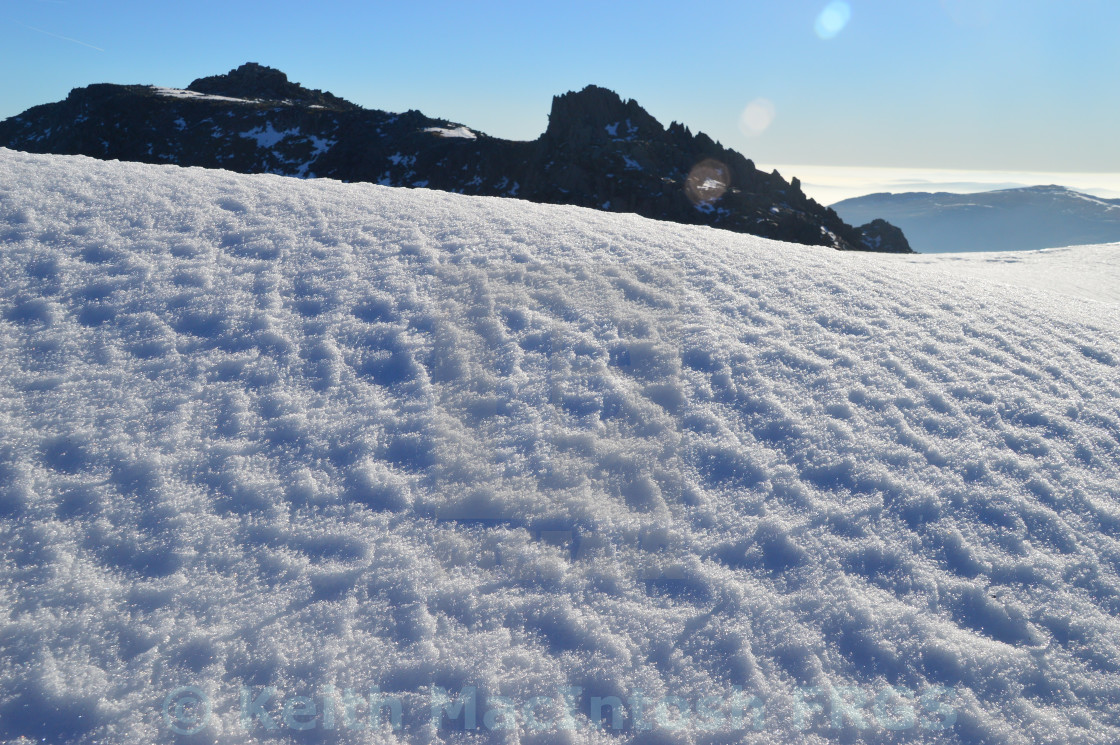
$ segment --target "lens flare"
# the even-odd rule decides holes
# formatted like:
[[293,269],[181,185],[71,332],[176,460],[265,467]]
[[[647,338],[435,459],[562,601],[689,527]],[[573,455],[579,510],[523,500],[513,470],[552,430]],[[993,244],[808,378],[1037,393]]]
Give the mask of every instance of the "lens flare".
[[724,163],[714,159],[705,159],[694,166],[689,173],[685,185],[686,194],[694,205],[709,205],[717,200],[726,192],[730,185],[730,171]]
[[835,37],[845,28],[851,17],[851,8],[848,2],[841,0],[835,0],[827,5],[817,17],[814,28],[817,35],[822,39],[831,39]]
[[756,136],[761,134],[770,127],[777,113],[774,105],[770,100],[763,98],[757,98],[749,103],[742,112],[739,119],[739,127],[741,132],[748,136]]

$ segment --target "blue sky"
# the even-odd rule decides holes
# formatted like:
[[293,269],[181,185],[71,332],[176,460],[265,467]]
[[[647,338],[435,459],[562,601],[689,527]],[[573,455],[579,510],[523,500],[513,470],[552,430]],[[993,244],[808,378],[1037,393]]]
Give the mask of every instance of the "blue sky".
[[802,0],[610,3],[456,2],[211,2],[169,3],[60,0],[8,0],[0,14],[0,118],[65,96],[71,88],[96,82],[147,83],[183,87],[196,77],[222,72],[250,60],[280,68],[299,83],[333,92],[367,107],[394,110],[417,109],[507,138],[532,139],[544,129],[552,95],[596,82],[637,100],[661,121],[680,120],[763,163],[1120,173],[1117,126],[1120,121],[1120,2],[1109,0]]

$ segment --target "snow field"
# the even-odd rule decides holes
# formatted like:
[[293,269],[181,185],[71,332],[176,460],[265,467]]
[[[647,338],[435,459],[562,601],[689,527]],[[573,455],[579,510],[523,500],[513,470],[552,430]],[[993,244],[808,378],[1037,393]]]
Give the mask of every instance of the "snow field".
[[[467,716],[430,717],[433,696],[476,693],[479,741],[510,743],[1116,742],[1120,737],[1120,313],[1117,306],[968,277],[888,256],[855,255],[594,211],[430,192],[0,151],[0,737],[70,742],[459,742]],[[399,731],[372,724],[373,687],[402,708]],[[625,705],[621,723],[594,722],[596,705],[613,696]],[[175,709],[184,689],[206,705]]]
[[1026,251],[1016,251],[928,254],[907,257],[913,263],[926,264],[945,270],[998,282],[1105,303],[1120,304],[1120,243],[1094,245],[1084,245]]

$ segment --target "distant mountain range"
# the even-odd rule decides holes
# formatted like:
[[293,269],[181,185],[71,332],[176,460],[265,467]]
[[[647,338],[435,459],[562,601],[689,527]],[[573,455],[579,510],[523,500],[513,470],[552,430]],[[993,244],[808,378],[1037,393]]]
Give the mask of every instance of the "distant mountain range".
[[855,228],[804,194],[796,177],[787,183],[778,173],[759,171],[749,159],[676,122],[665,128],[635,102],[596,86],[554,97],[547,130],[535,141],[523,142],[493,138],[455,122],[428,117],[417,111],[396,114],[363,108],[331,94],[290,82],[284,72],[249,62],[227,74],[197,79],[184,90],[144,85],[99,84],[73,90],[64,101],[38,106],[0,123],[0,146],[35,153],[80,154],[98,158],[219,168],[244,173],[267,173],[436,189],[475,195],[514,197],[542,203],[569,204],[691,224],[700,224],[792,242],[853,250],[911,252],[901,230],[874,217]]
[[831,206],[845,220],[858,223],[870,216],[886,219],[903,230],[916,252],[927,252],[1025,250],[1120,241],[1120,200],[1102,199],[1057,185],[1007,189],[973,194],[929,193],[879,193],[841,201]]

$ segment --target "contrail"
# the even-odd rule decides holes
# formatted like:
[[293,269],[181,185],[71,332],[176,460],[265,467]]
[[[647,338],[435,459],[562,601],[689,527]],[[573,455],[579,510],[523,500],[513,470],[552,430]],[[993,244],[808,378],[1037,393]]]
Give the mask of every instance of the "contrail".
[[32,26],[16,21],[17,24],[34,31],[59,39],[71,42],[99,51],[104,52],[105,50],[101,48],[74,38],[61,35]]

